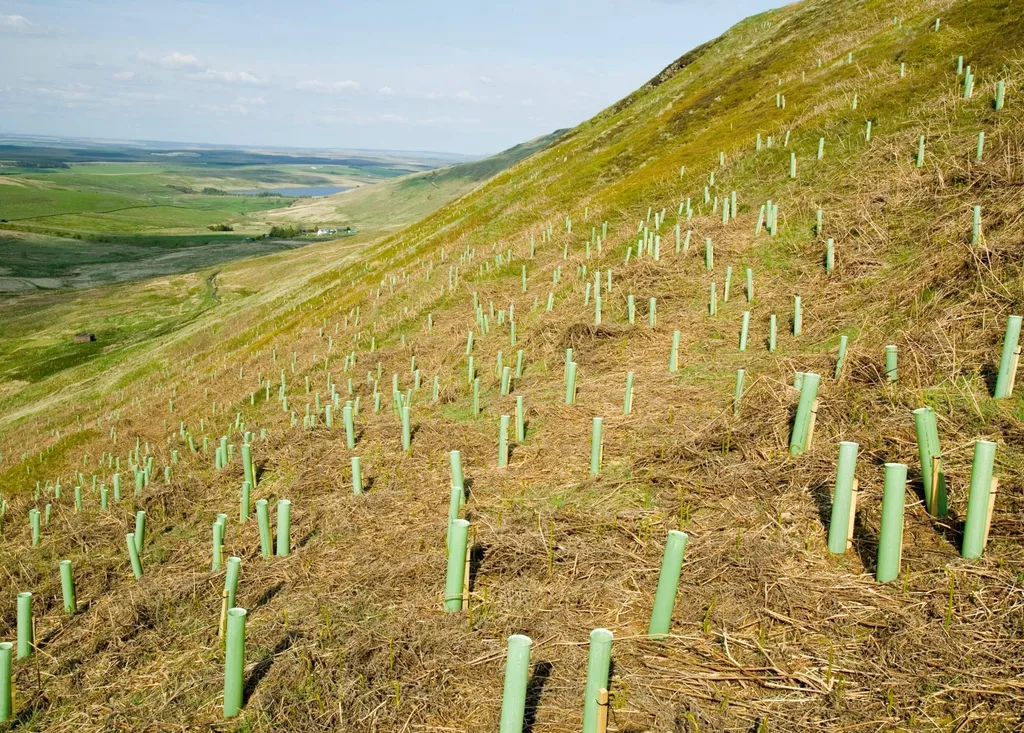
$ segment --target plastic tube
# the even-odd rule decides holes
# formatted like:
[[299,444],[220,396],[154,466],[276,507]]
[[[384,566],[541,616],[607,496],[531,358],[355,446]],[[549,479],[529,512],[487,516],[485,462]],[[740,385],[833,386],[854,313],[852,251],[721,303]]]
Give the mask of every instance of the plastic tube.
[[141,579],[143,572],[138,549],[137,538],[134,534],[130,533],[126,535],[126,541],[133,574],[136,580]]
[[613,635],[611,631],[603,628],[596,628],[590,634],[587,681],[585,691],[582,729],[583,733],[597,733],[598,703],[598,694],[600,690],[607,688],[610,668],[611,650]]
[[828,548],[832,554],[842,554],[847,550],[851,520],[853,489],[857,455],[859,447],[855,441],[841,441],[840,445],[836,479],[834,487],[831,516],[828,533]]
[[464,581],[468,539],[468,534],[470,523],[464,519],[456,519],[449,525],[448,540],[448,551],[444,606],[447,612],[456,612],[462,609]]
[[280,557],[288,556],[290,553],[290,528],[291,502],[286,499],[282,499],[278,502],[277,509],[277,525],[276,554]]
[[226,638],[225,674],[223,710],[224,717],[229,719],[237,716],[241,709],[243,694],[243,682],[245,662],[245,635],[247,610],[235,607],[228,611]]
[[990,520],[993,495],[993,473],[996,444],[990,441],[975,441],[969,496],[966,514],[962,547],[962,557],[969,559],[975,559],[981,556],[986,546]]
[[662,638],[668,634],[681,571],[682,564],[688,537],[683,531],[669,530],[660,570],[659,579],[648,630],[648,635],[652,638]]
[[522,733],[524,723],[526,696],[532,641],[528,636],[518,634],[509,636],[500,724],[500,733]]
[[907,466],[899,463],[886,463],[882,502],[881,523],[877,561],[876,578],[877,582],[888,582],[898,577],[900,570],[902,545]]
[[272,547],[271,535],[269,517],[268,502],[264,498],[256,501],[256,510],[259,528],[261,551],[262,556],[266,559],[271,557]]

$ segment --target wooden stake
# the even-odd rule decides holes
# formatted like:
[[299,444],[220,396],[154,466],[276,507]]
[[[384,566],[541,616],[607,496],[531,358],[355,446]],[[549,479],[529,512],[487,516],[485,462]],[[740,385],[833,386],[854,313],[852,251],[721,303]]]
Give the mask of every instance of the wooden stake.
[[927,507],[933,515],[937,515],[938,511],[937,502],[938,498],[939,474],[941,463],[940,456],[936,455],[932,457],[932,465],[931,484],[929,488],[929,495],[927,503]]
[[1006,392],[1006,396],[1008,397],[1012,394],[1015,382],[1016,375],[1020,360],[1022,349],[1018,346],[1014,351],[1010,366],[1009,375]]
[[812,405],[811,414],[809,418],[805,450],[810,450],[812,443],[819,405],[819,400],[815,399]]
[[998,478],[993,477],[991,481],[991,485],[985,530],[982,542],[982,547],[986,546],[988,542],[994,508],[998,485]]
[[851,494],[850,508],[848,528],[847,549],[851,548],[853,536],[859,488],[859,480],[855,478],[853,482]]
[[469,594],[470,578],[471,549],[472,545],[470,542],[467,547],[466,557],[464,569],[464,577],[462,601],[462,610],[468,610],[470,593]]
[[609,700],[608,690],[605,688],[601,688],[598,693],[598,707],[596,733],[606,733],[608,716]]
[[218,637],[223,637],[226,631],[227,616],[228,608],[228,590],[225,588],[222,594],[221,610],[218,625]]

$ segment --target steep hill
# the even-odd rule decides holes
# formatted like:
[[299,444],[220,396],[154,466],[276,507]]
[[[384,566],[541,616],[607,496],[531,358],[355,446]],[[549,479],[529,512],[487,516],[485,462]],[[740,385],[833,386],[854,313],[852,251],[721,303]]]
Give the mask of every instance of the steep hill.
[[[1021,264],[1024,170],[1024,4],[1002,0],[807,0],[749,19],[678,60],[635,93],[421,221],[362,250],[334,242],[233,265],[193,283],[152,282],[94,294],[87,306],[120,329],[115,303],[154,331],[130,346],[75,365],[9,382],[0,399],[0,491],[6,502],[0,562],[10,580],[0,599],[0,637],[14,640],[17,590],[34,592],[36,654],[15,663],[18,724],[32,730],[495,730],[500,723],[508,637],[523,633],[533,640],[525,690],[525,731],[594,730],[595,696],[586,689],[589,633],[601,627],[613,632],[610,673],[592,675],[610,691],[610,728],[622,731],[1015,730],[1021,725],[1024,615],[1024,403],[992,397],[1008,316],[1024,312]],[[238,721],[223,721],[224,651],[217,632],[226,572],[213,568],[214,523],[224,528],[224,555],[242,558],[235,605],[248,610],[242,707]],[[688,533],[683,566],[664,638],[648,637],[663,554],[672,529]],[[290,538],[272,527],[284,556],[263,557],[257,519],[241,520],[244,440],[254,455],[252,501],[266,499],[275,524],[290,500]],[[449,506],[469,522],[469,593],[461,611],[461,557],[447,571],[446,538],[455,548],[464,525],[449,524]],[[998,484],[986,533],[989,481],[973,446],[978,439],[993,443]],[[939,442],[919,451],[913,409],[934,409]],[[64,613],[58,562],[71,560],[79,612]],[[139,509],[146,512],[138,580],[125,543]],[[846,513],[850,474],[836,476],[841,440],[845,459],[857,455],[858,502]],[[449,451],[459,450],[466,481],[465,507],[452,487]],[[81,310],[39,314],[44,328],[75,321]],[[179,313],[162,300],[173,285],[191,294]],[[50,516],[34,546],[29,510]],[[351,399],[356,415],[349,449],[342,408]],[[925,478],[941,449],[935,502]],[[881,542],[883,481],[888,469],[886,539]],[[876,581],[902,548],[894,580]],[[359,458],[363,493],[354,496],[353,457]],[[603,442],[592,451],[594,418],[602,418]],[[168,332],[158,325],[171,316],[189,320]],[[909,466],[906,487],[888,462]]]

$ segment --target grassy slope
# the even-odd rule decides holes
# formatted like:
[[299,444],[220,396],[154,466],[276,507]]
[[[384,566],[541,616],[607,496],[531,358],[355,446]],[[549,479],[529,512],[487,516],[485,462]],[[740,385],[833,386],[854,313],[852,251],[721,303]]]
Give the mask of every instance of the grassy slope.
[[[1019,99],[1024,23],[1021,6],[996,0],[948,3],[833,0],[797,4],[747,20],[562,140],[359,257],[332,243],[225,268],[216,281],[234,299],[176,334],[121,354],[101,371],[91,363],[32,386],[35,403],[9,396],[0,489],[10,502],[0,560],[13,582],[0,604],[11,637],[15,589],[37,593],[39,665],[19,664],[19,707],[27,729],[128,729],[146,724],[202,726],[218,720],[221,654],[215,631],[222,576],[208,573],[210,525],[218,511],[230,514],[227,550],[244,558],[238,603],[248,608],[249,695],[238,729],[493,730],[498,722],[505,638],[516,631],[533,636],[533,731],[578,729],[589,629],[614,629],[613,722],[618,730],[1009,730],[1019,723],[1023,576],[1021,403],[987,398],[1006,314],[1024,308],[1019,257],[1024,135]],[[254,498],[293,501],[292,557],[261,561],[255,527],[235,521],[241,468],[214,471],[211,454],[192,456],[175,436],[180,419],[197,438],[228,433],[238,411],[249,429],[269,429],[254,447],[261,476]],[[475,538],[471,613],[440,613],[449,478],[445,450],[463,450]],[[973,438],[997,439],[1000,488],[986,557],[968,563],[957,556]],[[338,429],[301,430],[301,417],[313,400],[302,379],[325,395],[328,370],[344,396],[349,376],[362,403],[357,450],[372,486],[365,497],[349,496],[349,456]],[[884,460],[911,465],[902,578],[884,587],[872,579]],[[124,464],[137,436],[162,470],[173,447],[182,454],[168,488],[161,481],[101,514],[89,475],[111,482],[96,457],[112,450]],[[838,439],[859,441],[861,496],[853,551],[832,557],[823,542]],[[951,517],[932,521],[921,508],[911,407],[936,406],[951,497]],[[643,639],[666,530],[681,526],[691,535],[670,641],[654,644]],[[820,372],[823,382],[814,446],[797,460],[786,454],[794,370]],[[391,409],[390,374],[410,388],[412,354],[427,386],[440,377],[439,404],[424,387],[413,397],[414,447],[405,455]],[[504,470],[495,468],[497,416],[513,413],[515,396],[525,397],[529,430]],[[660,261],[624,259],[648,208],[667,209]],[[148,510],[146,575],[136,584],[122,548],[134,504]],[[68,499],[32,499],[34,480],[72,483],[75,469],[86,473],[86,512],[76,515]],[[577,267],[614,271],[600,329],[594,327]],[[74,561],[83,613],[70,620],[60,614],[56,563],[66,556]],[[499,396],[494,368],[500,349],[506,363],[522,347],[527,364],[510,397]],[[738,191],[739,217],[725,225],[699,201],[714,169],[712,196]],[[689,196],[697,209],[690,252],[674,253],[675,207]],[[493,316],[487,336],[474,323],[472,291],[487,313],[515,304],[517,346]],[[473,329],[484,415],[473,419],[463,345]],[[563,353],[571,345],[580,366],[579,404],[561,405]],[[658,299],[658,328],[626,323],[626,295]],[[25,512],[50,500],[56,514],[39,548],[31,549]],[[605,417],[604,470],[587,478],[591,417]],[[817,208],[825,210],[824,236],[836,240],[837,270],[826,278],[813,222]],[[768,198],[781,204],[779,236],[753,235],[759,206]],[[954,59],[962,53],[978,75],[974,99],[961,100]],[[732,297],[709,318],[706,293],[733,267]],[[900,347],[900,386],[884,383],[881,351],[888,342]],[[830,377],[839,333],[852,337],[842,377]],[[970,209],[978,203],[986,214],[983,243],[970,245]],[[731,416],[735,369],[748,370],[741,415]],[[636,374],[634,413],[620,416],[625,371]],[[1008,108],[997,115],[989,103],[995,78],[1009,83]],[[609,238],[585,260],[590,227],[608,219]],[[788,333],[793,294],[804,298],[803,334]],[[682,334],[681,372],[666,373],[674,329]],[[752,347],[736,350],[742,311],[752,313]],[[780,317],[779,350],[763,348],[771,313]],[[275,398],[282,369],[297,427]],[[382,414],[371,410],[376,364],[381,363]],[[738,274],[754,270],[755,298],[745,303]],[[928,135],[926,166],[912,164],[918,134]],[[700,241],[714,239],[715,268],[705,272]],[[978,129],[987,132],[985,161],[971,163]],[[755,133],[775,138],[773,148],[753,152]],[[798,178],[787,178],[790,151],[798,153]],[[866,118],[875,121],[870,144],[862,136]],[[355,349],[357,361],[345,374],[344,355]],[[270,401],[256,380],[269,377]]]
[[344,193],[309,201],[300,201],[287,209],[271,212],[267,218],[274,222],[316,222],[326,225],[348,225],[358,229],[367,237],[375,237],[385,232],[403,228],[435,211],[442,205],[467,193],[485,181],[522,159],[552,144],[565,132],[558,131],[520,144],[495,155],[479,160],[406,176],[375,186],[364,186]]

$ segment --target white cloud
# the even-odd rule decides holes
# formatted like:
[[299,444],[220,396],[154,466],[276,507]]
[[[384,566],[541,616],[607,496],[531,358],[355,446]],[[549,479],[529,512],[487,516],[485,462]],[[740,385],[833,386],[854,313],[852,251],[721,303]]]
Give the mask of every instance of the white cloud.
[[131,71],[116,72],[112,76],[113,79],[121,81],[132,80],[135,76],[135,72]]
[[158,64],[166,68],[177,69],[204,69],[207,67],[197,57],[191,54],[187,54],[177,51],[160,58]]
[[384,96],[394,96],[394,91],[390,87],[386,86],[379,88],[378,93]]
[[246,84],[262,84],[263,80],[256,76],[246,71],[221,71],[208,68],[200,73],[190,74],[189,77],[196,80],[219,82],[233,84],[237,83]]
[[42,95],[55,98],[69,104],[73,103],[90,101],[94,98],[89,85],[81,84],[72,84],[63,88],[41,87],[36,88],[36,92]]
[[247,97],[239,96],[236,101],[238,104],[245,105],[266,105],[266,100],[262,96],[252,97]]
[[491,85],[494,83],[494,79],[491,77],[486,75],[482,75],[478,77],[480,82],[486,85]]
[[0,29],[20,31],[27,31],[35,25],[22,15],[10,14],[12,15],[0,15]]
[[340,92],[348,90],[356,90],[361,87],[355,80],[348,80],[329,82],[324,82],[316,79],[301,81],[296,85],[298,89],[310,91],[329,93],[334,92]]

